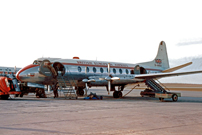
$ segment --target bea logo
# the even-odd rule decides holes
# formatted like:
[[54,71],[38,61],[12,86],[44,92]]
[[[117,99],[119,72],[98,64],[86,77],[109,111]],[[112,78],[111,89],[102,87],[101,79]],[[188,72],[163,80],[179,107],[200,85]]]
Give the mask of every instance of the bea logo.
[[155,61],[157,64],[161,64],[162,62],[162,60],[160,59],[155,59]]

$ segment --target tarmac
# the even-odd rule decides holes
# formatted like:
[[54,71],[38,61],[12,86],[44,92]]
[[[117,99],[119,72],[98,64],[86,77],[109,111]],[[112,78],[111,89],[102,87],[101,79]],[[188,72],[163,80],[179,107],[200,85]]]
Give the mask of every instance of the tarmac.
[[[152,135],[156,134],[167,135],[197,135],[202,134],[202,92],[180,91],[182,95],[177,102],[172,102],[172,100],[168,99],[161,103],[158,99],[147,97],[141,97],[139,93],[142,90],[138,89],[134,90],[125,97],[120,99],[113,99],[112,94],[108,96],[106,89],[102,87],[93,88],[87,92],[93,92],[103,96],[103,100],[84,100],[83,97],[79,97],[76,101],[76,99],[69,100],[64,98],[63,94],[59,92],[59,98],[54,99],[52,94],[48,94],[48,98],[36,98],[32,93],[22,98],[18,97],[17,98],[11,97],[13,99],[7,100],[0,100],[0,134],[3,135],[51,135],[57,135],[76,134],[87,135],[96,134],[100,135],[104,134],[129,135]],[[123,95],[127,93],[131,89],[125,89]]]

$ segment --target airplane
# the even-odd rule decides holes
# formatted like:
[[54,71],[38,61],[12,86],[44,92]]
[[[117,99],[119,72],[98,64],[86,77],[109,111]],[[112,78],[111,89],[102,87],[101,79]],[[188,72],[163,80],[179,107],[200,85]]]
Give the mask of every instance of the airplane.
[[8,67],[0,66],[0,74],[17,74],[15,73],[21,69],[22,68],[12,67]]
[[[84,88],[88,89],[89,87],[96,86],[105,86],[109,94],[113,90],[113,97],[116,98],[122,97],[122,92],[127,84],[145,83],[147,79],[156,79],[165,77],[183,75],[201,73],[202,71],[178,72],[172,72],[192,64],[191,62],[176,67],[170,68],[168,58],[165,41],[161,41],[159,45],[158,51],[156,56],[154,60],[147,62],[140,63],[134,64],[122,63],[101,61],[83,60],[79,59],[79,57],[75,57],[72,59],[50,58],[40,58],[36,60],[31,64],[25,67],[18,71],[16,77],[19,81],[24,82],[28,82],[46,85],[50,85],[54,90],[58,90],[58,77],[62,76],[65,81],[69,82],[69,85],[74,85],[77,91],[77,94],[83,96],[84,94]],[[116,86],[119,86],[117,91]]]

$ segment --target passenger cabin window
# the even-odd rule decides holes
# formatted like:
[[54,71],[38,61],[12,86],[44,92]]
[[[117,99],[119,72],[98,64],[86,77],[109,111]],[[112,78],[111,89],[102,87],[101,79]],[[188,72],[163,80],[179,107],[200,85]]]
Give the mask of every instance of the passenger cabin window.
[[104,72],[103,68],[100,68],[100,72],[103,73]]
[[126,74],[130,73],[129,72],[127,68],[126,70]]
[[96,73],[96,69],[97,68],[93,67],[93,72]]
[[82,70],[82,69],[79,65],[78,70],[80,73]]
[[106,71],[107,69],[107,74],[109,70],[107,67]]
[[88,74],[89,70],[89,67],[86,67],[86,71]]
[[115,75],[116,73],[116,69],[114,67],[113,72]]
[[122,74],[122,69],[119,69],[119,73]]

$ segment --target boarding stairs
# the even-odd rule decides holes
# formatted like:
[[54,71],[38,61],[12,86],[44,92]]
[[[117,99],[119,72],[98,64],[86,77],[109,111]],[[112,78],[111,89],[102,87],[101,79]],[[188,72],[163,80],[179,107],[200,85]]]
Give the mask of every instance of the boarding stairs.
[[158,83],[153,79],[147,79],[145,82],[146,85],[151,88],[154,92],[167,93],[167,91]]
[[[173,98],[172,99],[175,103],[178,99],[178,97],[181,97],[181,93],[170,92],[166,91],[170,89],[167,88],[156,79],[155,80],[153,79],[147,79],[145,82],[145,83],[149,88],[150,86],[150,89],[146,89],[146,90],[141,92],[141,94],[140,92],[141,96],[148,96],[152,97],[159,98],[160,101],[163,101],[165,99]],[[156,82],[157,80],[158,82],[158,83]],[[164,88],[162,87],[163,85],[164,87]]]
[[64,79],[64,77],[62,75],[61,71],[58,71],[57,82],[58,80],[59,90],[62,91],[65,97],[65,99],[69,98],[70,99],[74,99],[72,98],[77,99],[77,96],[76,91],[73,87],[72,84],[69,79]]

